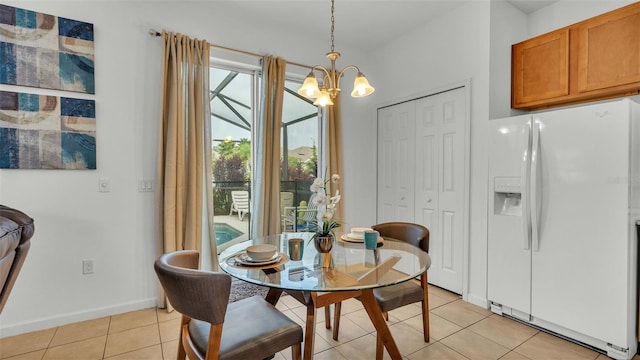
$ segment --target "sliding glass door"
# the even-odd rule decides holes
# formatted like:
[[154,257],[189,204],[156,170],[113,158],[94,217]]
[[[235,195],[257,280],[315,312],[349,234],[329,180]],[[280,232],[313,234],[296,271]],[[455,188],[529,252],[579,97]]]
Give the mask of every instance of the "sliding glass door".
[[[211,107],[213,194],[214,200],[214,223],[218,253],[232,244],[247,239],[249,235],[250,217],[257,214],[250,214],[251,202],[261,200],[252,198],[252,146],[254,125],[257,120],[258,107],[261,99],[259,71],[254,69],[213,65],[210,74],[210,103]],[[281,140],[281,218],[285,212],[285,208],[299,205],[301,201],[307,201],[310,194],[309,187],[317,172],[319,122],[317,107],[296,93],[301,81],[287,80],[285,86]],[[285,219],[280,218],[284,232]]]

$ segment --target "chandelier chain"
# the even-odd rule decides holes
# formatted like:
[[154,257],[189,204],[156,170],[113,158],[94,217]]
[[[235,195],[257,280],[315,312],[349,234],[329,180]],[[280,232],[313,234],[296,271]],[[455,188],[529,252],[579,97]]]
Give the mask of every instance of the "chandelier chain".
[[334,10],[334,0],[332,0],[331,3],[331,52],[334,52]]

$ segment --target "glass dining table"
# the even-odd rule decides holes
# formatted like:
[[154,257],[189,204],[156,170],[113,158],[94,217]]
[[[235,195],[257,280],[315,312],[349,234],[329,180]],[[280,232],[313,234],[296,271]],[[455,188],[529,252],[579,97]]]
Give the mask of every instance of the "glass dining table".
[[[219,255],[219,265],[222,270],[235,278],[251,283],[268,287],[267,301],[275,305],[284,291],[308,307],[305,329],[304,360],[312,359],[315,330],[315,316],[317,308],[325,307],[326,326],[330,329],[330,319],[327,306],[357,296],[363,305],[377,332],[392,359],[402,359],[399,350],[373,294],[373,289],[400,283],[414,279],[427,271],[431,263],[429,255],[419,248],[403,242],[388,238],[380,238],[376,250],[366,250],[361,240],[355,240],[343,235],[337,235],[330,253],[318,253],[312,241],[314,233],[285,233],[251,239],[231,246]],[[271,244],[276,246],[277,255],[265,262],[254,262],[247,260],[246,248],[256,244]],[[300,257],[296,257],[298,248],[291,254],[290,247],[291,239],[302,239]]]

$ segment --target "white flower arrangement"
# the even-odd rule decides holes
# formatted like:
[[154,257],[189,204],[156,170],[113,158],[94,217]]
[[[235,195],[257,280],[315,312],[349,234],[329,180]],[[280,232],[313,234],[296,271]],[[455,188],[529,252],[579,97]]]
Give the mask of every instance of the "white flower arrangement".
[[341,224],[333,218],[334,214],[337,209],[337,205],[341,198],[340,191],[336,189],[334,196],[329,197],[330,191],[327,187],[329,181],[334,184],[338,184],[340,181],[340,176],[337,174],[333,174],[330,180],[325,180],[321,178],[316,178],[310,188],[310,189],[315,195],[313,200],[317,207],[317,221],[318,227],[316,232],[318,236],[326,236],[333,233],[333,229],[340,227]]

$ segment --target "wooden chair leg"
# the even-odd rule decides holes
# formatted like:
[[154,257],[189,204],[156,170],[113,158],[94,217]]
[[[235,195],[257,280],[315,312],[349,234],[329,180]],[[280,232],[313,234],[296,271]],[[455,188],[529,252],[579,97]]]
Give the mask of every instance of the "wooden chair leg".
[[294,344],[291,348],[292,352],[292,360],[300,360],[302,359],[301,350],[301,343],[296,343],[298,344]]
[[376,335],[376,360],[381,360],[383,359],[383,355],[384,347],[382,342],[382,338],[380,336]]
[[326,329],[331,329],[331,324],[330,309],[330,305],[326,305],[325,307],[324,305],[325,317],[325,325]]
[[304,360],[310,360],[313,358],[314,350],[315,326],[315,317],[316,309],[312,298],[309,298],[307,305],[307,313],[305,325],[304,338],[304,352],[303,356]]
[[337,302],[335,305],[334,314],[334,321],[333,336],[333,340],[338,341],[339,328],[341,311],[341,302]]
[[183,315],[181,319],[181,323],[180,338],[179,337],[178,345],[177,360],[185,360],[186,358],[186,353],[185,348],[183,343],[183,339],[186,335],[186,332],[188,332],[188,322],[191,320]]
[[428,301],[423,301],[422,304],[422,315],[423,327],[424,341],[426,342],[430,342],[430,329],[429,316]]
[[384,311],[386,312],[383,312],[383,316],[386,322],[387,321],[388,323],[389,319],[388,312]]
[[424,342],[430,342],[430,333],[429,310],[428,286],[427,275],[426,271],[421,277],[421,285],[423,289],[422,313],[423,329]]

